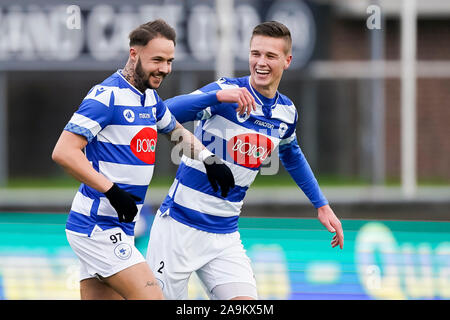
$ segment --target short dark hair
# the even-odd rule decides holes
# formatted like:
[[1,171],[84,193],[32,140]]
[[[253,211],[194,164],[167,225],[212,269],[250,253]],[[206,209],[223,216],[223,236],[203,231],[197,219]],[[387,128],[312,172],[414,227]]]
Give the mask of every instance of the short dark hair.
[[162,19],[158,19],[153,21],[148,22],[139,26],[130,33],[129,36],[130,41],[129,43],[130,47],[135,45],[144,46],[148,44],[148,42],[157,37],[160,36],[172,41],[176,44],[176,33],[174,29]]
[[277,38],[284,38],[287,44],[287,48],[286,52],[290,51],[292,47],[292,40],[290,30],[283,24],[279,22],[275,21],[268,21],[260,24],[256,26],[253,30],[251,40],[254,36],[259,35]]

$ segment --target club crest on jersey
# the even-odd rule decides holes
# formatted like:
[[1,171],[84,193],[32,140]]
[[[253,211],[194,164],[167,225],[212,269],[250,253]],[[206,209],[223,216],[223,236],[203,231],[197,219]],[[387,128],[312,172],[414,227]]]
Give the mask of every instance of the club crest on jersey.
[[249,114],[245,113],[241,115],[237,112],[236,114],[237,120],[241,123],[245,122],[250,116],[250,112]]
[[123,115],[126,120],[131,123],[134,122],[135,118],[135,115],[133,111],[129,109],[125,109],[127,110],[124,110]]
[[278,132],[280,138],[283,138],[284,134],[285,135],[288,128],[288,127],[285,123],[281,122],[279,127]]
[[115,255],[120,259],[124,260],[129,259],[132,253],[132,248],[129,244],[125,243],[120,243],[122,244],[117,245],[114,250]]
[[264,160],[269,156],[272,151],[273,145],[272,141],[267,137],[263,135],[254,133],[250,133],[248,134],[241,134],[234,137],[228,141],[227,146],[227,152],[237,164],[241,165],[248,168],[255,168],[259,167]]
[[141,130],[135,135],[131,141],[130,146],[131,150],[136,157],[142,161],[148,164],[154,164],[155,160],[155,153],[157,141],[157,132],[152,128],[147,127]]

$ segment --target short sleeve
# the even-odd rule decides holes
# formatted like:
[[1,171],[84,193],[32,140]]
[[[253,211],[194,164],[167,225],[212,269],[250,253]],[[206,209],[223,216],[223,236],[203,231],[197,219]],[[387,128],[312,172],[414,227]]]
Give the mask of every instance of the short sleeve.
[[157,126],[158,132],[165,133],[167,133],[175,129],[176,124],[176,120],[175,118],[162,100],[159,100],[156,105],[156,114]]
[[100,131],[110,123],[112,116],[112,108],[109,107],[114,99],[114,95],[111,88],[99,86],[94,86],[89,92],[69,121],[65,127],[64,130],[83,136],[90,142]]

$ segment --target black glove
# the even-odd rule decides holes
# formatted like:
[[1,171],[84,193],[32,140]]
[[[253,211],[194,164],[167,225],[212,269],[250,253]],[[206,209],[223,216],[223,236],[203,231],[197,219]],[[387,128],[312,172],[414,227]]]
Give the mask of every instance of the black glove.
[[214,154],[206,158],[203,162],[205,166],[208,179],[214,191],[217,192],[218,190],[218,185],[220,186],[221,192],[222,197],[226,197],[230,189],[235,187],[235,183],[233,175],[229,167],[226,165],[218,158]]
[[138,211],[136,204],[136,201],[141,201],[142,199],[124,190],[119,187],[114,183],[112,187],[108,191],[104,193],[107,198],[111,204],[118,214],[119,222],[132,222]]

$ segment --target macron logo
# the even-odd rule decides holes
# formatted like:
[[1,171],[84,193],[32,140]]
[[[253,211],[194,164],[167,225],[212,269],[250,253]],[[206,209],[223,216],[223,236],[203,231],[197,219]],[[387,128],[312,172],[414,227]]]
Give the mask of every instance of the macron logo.
[[98,88],[96,91],[95,96],[97,96],[105,91],[105,89],[101,87],[102,88]]
[[254,124],[264,127],[272,129],[274,128],[274,125],[270,123],[264,121],[256,120],[255,119]]

